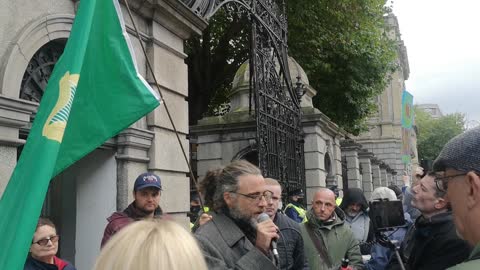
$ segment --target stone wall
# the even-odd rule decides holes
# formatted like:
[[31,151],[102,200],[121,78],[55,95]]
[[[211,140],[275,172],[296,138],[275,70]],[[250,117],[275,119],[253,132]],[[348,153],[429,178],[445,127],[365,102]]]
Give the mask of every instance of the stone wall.
[[[132,23],[123,5],[123,14],[135,53],[139,71],[155,89],[159,87],[162,91],[166,103],[101,146],[113,150],[113,154],[107,161],[94,164],[101,176],[94,176],[81,168],[75,167],[79,175],[84,176],[82,183],[91,189],[116,194],[115,210],[100,203],[96,205],[102,213],[123,209],[132,199],[133,184],[137,175],[148,170],[160,175],[164,189],[161,199],[161,206],[175,218],[187,226],[188,220],[185,214],[189,209],[189,186],[188,169],[175,134],[165,112],[165,106],[169,108],[180,137],[180,141],[189,156],[188,131],[188,84],[187,67],[185,63],[184,41],[192,35],[199,34],[208,25],[180,1],[161,0],[155,1],[129,0],[142,41],[135,37]],[[22,78],[31,58],[41,47],[50,42],[68,39],[79,1],[73,0],[31,1],[0,1],[0,112],[0,195],[7,184],[17,160],[17,148],[26,142],[20,138],[20,132],[27,134],[30,128],[31,119],[36,111],[38,103],[19,99]],[[75,254],[72,260],[83,269],[90,269],[93,264],[92,251],[98,250],[100,241],[89,240],[65,243],[64,254]],[[85,210],[73,211],[74,215],[60,225],[67,231],[73,232],[81,225],[83,230],[77,232],[77,239],[83,235],[99,235],[106,222],[106,216],[94,219],[88,228],[79,220],[84,218]],[[84,206],[89,204],[89,194],[71,188],[68,195]],[[147,57],[151,61],[154,73],[158,80],[158,86],[154,82],[152,73],[147,72]],[[96,178],[109,178],[109,183],[116,183],[114,187],[101,185]],[[142,53],[141,42],[146,46],[147,56]],[[97,160],[95,152],[88,160]]]

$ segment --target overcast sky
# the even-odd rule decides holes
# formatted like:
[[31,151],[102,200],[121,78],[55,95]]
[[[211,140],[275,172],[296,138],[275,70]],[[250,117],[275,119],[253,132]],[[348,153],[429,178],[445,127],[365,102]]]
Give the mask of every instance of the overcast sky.
[[480,28],[480,1],[476,0],[396,0],[393,4],[393,10],[398,19],[403,40],[407,48],[410,70],[410,76],[406,83],[407,90],[414,95],[414,103],[437,103],[444,114],[456,112],[465,113],[468,121],[480,121]]

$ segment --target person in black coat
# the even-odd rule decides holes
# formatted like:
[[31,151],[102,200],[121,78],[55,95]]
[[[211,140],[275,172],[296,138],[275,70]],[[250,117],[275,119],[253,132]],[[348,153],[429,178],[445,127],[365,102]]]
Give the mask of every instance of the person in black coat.
[[58,245],[59,237],[57,234],[55,226],[52,221],[46,218],[39,218],[30,249],[30,251],[24,266],[24,270],[75,270],[75,267],[68,262],[61,259],[55,256],[58,250]]
[[282,189],[277,180],[270,178],[265,178],[266,185],[266,189],[272,193],[272,197],[271,200],[267,201],[266,212],[278,228],[280,237],[277,241],[280,263],[278,268],[281,270],[304,270],[309,269],[307,261],[304,257],[304,246],[299,224],[284,214],[279,211],[281,199]]
[[[415,270],[434,270],[445,269],[461,262],[467,258],[471,250],[471,248],[466,241],[460,239],[457,235],[451,212],[449,208],[448,202],[444,199],[445,193],[437,189],[434,180],[434,176],[431,172],[421,180],[419,184],[412,188],[413,196],[412,205],[416,208],[420,210],[421,214],[416,220],[414,224],[408,231],[402,244],[400,251],[406,269]],[[393,257],[387,268],[389,270],[394,270],[401,269],[398,261]]]

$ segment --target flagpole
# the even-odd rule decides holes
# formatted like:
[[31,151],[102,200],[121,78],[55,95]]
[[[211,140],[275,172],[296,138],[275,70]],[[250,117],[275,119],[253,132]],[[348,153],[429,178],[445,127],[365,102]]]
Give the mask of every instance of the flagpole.
[[190,175],[194,182],[196,191],[199,195],[199,200],[201,209],[204,209],[203,199],[201,197],[198,188],[198,183],[196,178],[193,173],[190,162],[187,155],[180,138],[178,132],[174,123],[166,102],[161,91],[155,74],[152,67],[149,57],[148,57],[144,46],[137,27],[133,17],[127,0],[123,0],[126,6],[129,16],[134,28],[137,39],[138,39],[144,55],[149,69],[151,73],[155,83],[157,90],[164,105],[167,115],[175,133],[178,142],[180,146],[186,163],[189,169]]

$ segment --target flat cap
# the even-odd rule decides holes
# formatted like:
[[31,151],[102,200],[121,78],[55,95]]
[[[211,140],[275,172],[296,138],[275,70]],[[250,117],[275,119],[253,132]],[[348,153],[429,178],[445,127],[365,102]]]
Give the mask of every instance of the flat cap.
[[453,138],[445,145],[437,158],[434,162],[433,167],[433,171],[445,171],[448,167],[459,171],[467,172],[472,170],[480,173],[480,127],[476,127],[465,132]]

